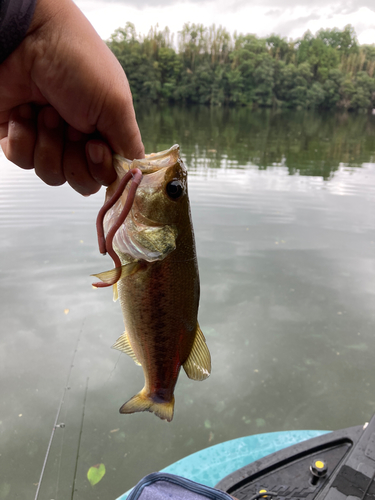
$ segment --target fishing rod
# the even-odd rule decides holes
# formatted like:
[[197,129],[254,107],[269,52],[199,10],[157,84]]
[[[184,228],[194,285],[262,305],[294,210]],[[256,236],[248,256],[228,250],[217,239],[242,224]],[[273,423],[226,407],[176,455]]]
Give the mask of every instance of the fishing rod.
[[84,320],[81,327],[72,358],[68,373],[67,379],[58,408],[47,448],[40,476],[34,500],[38,500],[39,494],[45,471],[46,466],[56,429],[59,428],[65,428],[65,424],[63,423],[58,424],[58,420],[65,397],[67,390],[70,389],[69,384],[71,374],[80,339],[82,333],[85,320]]

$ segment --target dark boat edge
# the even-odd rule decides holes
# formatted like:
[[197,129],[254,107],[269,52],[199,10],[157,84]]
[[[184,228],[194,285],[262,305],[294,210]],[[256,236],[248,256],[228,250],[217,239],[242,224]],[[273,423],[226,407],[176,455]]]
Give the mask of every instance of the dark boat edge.
[[222,479],[215,487],[232,495],[239,500],[245,500],[263,493],[263,498],[294,498],[310,500],[317,499],[343,500],[349,496],[353,500],[358,499],[375,500],[375,414],[368,424],[351,427],[332,432],[301,442],[260,459],[236,471]]

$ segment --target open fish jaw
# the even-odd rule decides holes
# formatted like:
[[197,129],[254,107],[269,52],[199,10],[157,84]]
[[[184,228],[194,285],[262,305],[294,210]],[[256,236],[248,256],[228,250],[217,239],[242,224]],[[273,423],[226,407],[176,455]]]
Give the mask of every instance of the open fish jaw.
[[180,151],[179,145],[175,144],[170,149],[162,151],[162,152],[147,154],[144,159],[136,159],[132,161],[116,154],[114,156],[114,166],[117,173],[120,178],[129,170],[133,168],[139,168],[142,172],[143,176],[161,169],[170,167],[171,166],[180,160],[179,149]]
[[[116,233],[113,242],[113,247],[122,260],[126,262],[134,260],[144,260],[148,262],[154,262],[158,260],[162,260],[176,248],[176,240],[178,233],[176,225],[171,222],[170,214],[174,208],[175,202],[165,199],[163,204],[162,190],[165,179],[176,177],[179,181],[187,193],[186,168],[179,156],[179,146],[175,145],[168,150],[154,154],[146,155],[145,159],[131,161],[114,154],[114,163],[119,179],[129,170],[136,167],[142,170],[143,178],[138,189],[132,209],[125,221]],[[114,222],[119,217],[127,195],[127,189],[124,194],[107,213],[104,220],[104,229],[106,235]],[[148,209],[148,215],[144,211],[145,205],[147,213],[147,206],[156,205],[158,209]],[[109,198],[117,185],[108,187]]]

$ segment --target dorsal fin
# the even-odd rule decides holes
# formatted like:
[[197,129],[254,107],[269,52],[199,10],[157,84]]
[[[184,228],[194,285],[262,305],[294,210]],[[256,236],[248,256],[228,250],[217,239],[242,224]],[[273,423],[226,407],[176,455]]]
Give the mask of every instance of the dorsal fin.
[[141,366],[141,364],[138,360],[130,344],[126,331],[117,339],[117,341],[113,344],[112,348],[117,349],[125,353],[131,357],[135,362],[137,365]]
[[188,358],[183,365],[183,367],[188,377],[195,380],[204,380],[210,375],[211,371],[211,358],[210,353],[206,344],[205,338],[200,328],[198,323],[197,323],[195,340],[192,349]]

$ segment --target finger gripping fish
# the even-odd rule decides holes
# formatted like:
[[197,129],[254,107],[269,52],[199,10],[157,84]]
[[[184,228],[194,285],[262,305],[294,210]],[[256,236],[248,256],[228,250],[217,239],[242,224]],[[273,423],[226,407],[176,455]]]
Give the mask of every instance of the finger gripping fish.
[[126,330],[112,346],[126,353],[143,369],[145,380],[144,388],[120,408],[120,413],[129,413],[149,411],[168,421],[172,421],[174,408],[174,391],[181,365],[190,379],[203,380],[212,372],[210,354],[197,320],[199,300],[199,277],[187,186],[187,170],[179,155],[179,147],[175,145],[168,150],[156,154],[146,155],[145,159],[130,161],[115,154],[113,163],[117,173],[117,180],[107,188],[106,202],[99,214],[97,223],[100,251],[109,253],[115,262],[115,269],[94,275],[103,281],[94,286],[114,285],[114,300],[120,300]]

